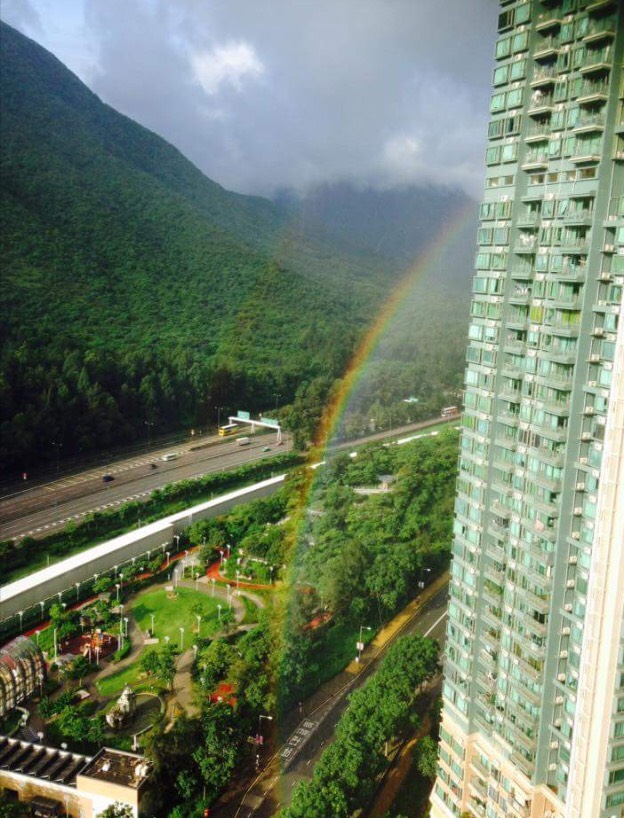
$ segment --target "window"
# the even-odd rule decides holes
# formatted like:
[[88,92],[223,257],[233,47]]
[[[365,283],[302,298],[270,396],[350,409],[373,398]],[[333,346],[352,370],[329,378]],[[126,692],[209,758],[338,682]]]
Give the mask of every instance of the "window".
[[500,163],[500,157],[501,151],[500,147],[496,146],[487,149],[486,154],[486,164],[490,165]]
[[516,33],[513,37],[512,48],[515,53],[529,49],[528,48],[528,31]]
[[490,121],[488,128],[488,135],[489,139],[500,138],[503,134],[503,128],[505,120],[501,119]]
[[508,135],[515,134],[520,132],[522,116],[518,114],[506,118],[505,123],[505,133]]
[[529,21],[530,17],[530,4],[527,2],[515,8],[515,24],[520,25],[525,23]]
[[527,68],[527,59],[521,59],[513,62],[510,67],[510,80],[514,81],[522,79],[526,76]]
[[508,64],[497,67],[494,72],[493,79],[493,83],[495,86],[505,84],[508,80],[509,76],[509,72],[510,66]]
[[517,88],[519,89],[514,89],[508,92],[507,97],[507,107],[509,108],[520,107],[522,104],[522,88]]
[[495,112],[500,111],[504,109],[505,105],[506,93],[500,93],[492,96],[490,111]]
[[501,59],[510,55],[511,53],[511,37],[507,37],[501,39],[497,42],[495,54],[497,59]]
[[503,162],[509,162],[517,160],[517,144],[514,143],[503,146],[501,156]]

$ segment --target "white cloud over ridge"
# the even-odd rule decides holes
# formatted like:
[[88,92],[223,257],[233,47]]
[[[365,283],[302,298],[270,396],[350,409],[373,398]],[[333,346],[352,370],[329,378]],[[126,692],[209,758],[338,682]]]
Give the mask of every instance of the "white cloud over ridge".
[[191,57],[191,63],[195,78],[207,95],[216,95],[225,84],[229,85],[237,91],[241,91],[244,79],[260,78],[265,72],[265,67],[259,59],[253,47],[249,43],[242,41],[232,41],[219,46],[208,52],[195,53]]
[[[345,180],[384,188],[429,182],[460,187],[478,196],[482,185],[486,125],[498,7],[497,0],[369,0],[157,0],[63,0],[79,9],[93,47],[94,70],[89,72],[89,85],[109,104],[168,139],[209,176],[232,190],[265,195],[285,186],[303,190],[315,184]],[[42,43],[80,74],[81,60],[74,60],[66,38],[57,52],[52,41],[58,25],[51,17],[48,0],[4,0],[21,7],[22,18],[41,19]]]

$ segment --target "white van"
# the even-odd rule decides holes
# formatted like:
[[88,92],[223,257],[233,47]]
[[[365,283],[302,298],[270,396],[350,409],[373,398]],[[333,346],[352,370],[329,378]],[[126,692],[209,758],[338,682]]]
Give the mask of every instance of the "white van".
[[177,453],[173,452],[161,456],[161,461],[166,461],[164,462],[171,461],[177,459],[178,455]]
[[249,445],[251,441],[249,437],[240,437],[242,438],[238,438],[237,442],[239,446]]

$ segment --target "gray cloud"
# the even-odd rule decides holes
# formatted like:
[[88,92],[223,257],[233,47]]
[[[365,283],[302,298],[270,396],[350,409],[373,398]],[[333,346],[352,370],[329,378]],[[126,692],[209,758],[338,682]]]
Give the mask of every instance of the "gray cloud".
[[269,194],[278,187],[305,188],[321,182],[347,180],[384,187],[428,181],[457,185],[477,195],[481,188],[485,126],[498,2],[492,0],[316,0],[137,0],[84,0],[88,39],[95,44],[94,68],[89,77],[91,87],[109,104],[167,138],[209,176],[232,190]]

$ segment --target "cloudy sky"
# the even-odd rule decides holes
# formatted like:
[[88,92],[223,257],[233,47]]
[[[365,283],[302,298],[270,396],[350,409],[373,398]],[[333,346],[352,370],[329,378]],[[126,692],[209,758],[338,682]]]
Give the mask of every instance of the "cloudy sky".
[[426,182],[458,186],[478,198],[482,187],[486,121],[498,5],[497,0],[2,0],[2,18],[50,50],[108,104],[166,138],[211,177],[231,190],[268,195],[285,186],[302,191],[318,183],[348,180],[384,188]]

